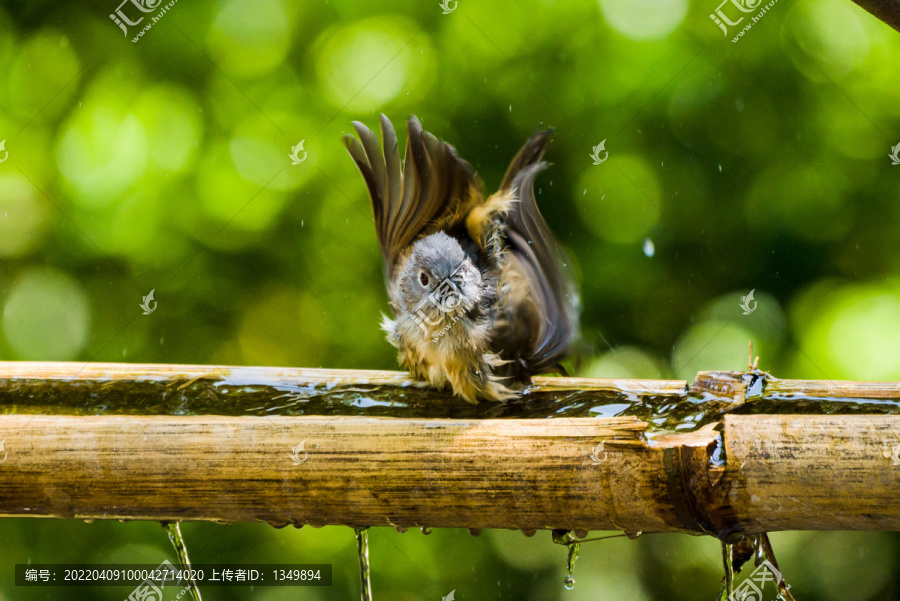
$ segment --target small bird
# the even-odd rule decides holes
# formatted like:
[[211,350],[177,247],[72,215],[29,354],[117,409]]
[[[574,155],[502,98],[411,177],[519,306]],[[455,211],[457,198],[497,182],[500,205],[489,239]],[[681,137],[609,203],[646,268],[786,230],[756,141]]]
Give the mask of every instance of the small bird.
[[384,316],[382,326],[390,343],[398,349],[398,362],[415,376],[440,389],[449,385],[455,394],[473,403],[480,399],[498,401],[514,398],[534,374],[564,370],[560,364],[578,335],[579,299],[567,258],[538,210],[533,189],[534,178],[548,165],[542,160],[554,130],[538,128],[514,157],[497,192],[485,199],[484,185],[471,166],[457,155],[455,148],[424,130],[415,115],[408,120],[405,158],[401,166],[396,133],[388,117],[381,115],[382,144],[363,123],[352,122],[360,140],[347,133],[343,139],[368,188],[383,260],[383,272],[394,319]]

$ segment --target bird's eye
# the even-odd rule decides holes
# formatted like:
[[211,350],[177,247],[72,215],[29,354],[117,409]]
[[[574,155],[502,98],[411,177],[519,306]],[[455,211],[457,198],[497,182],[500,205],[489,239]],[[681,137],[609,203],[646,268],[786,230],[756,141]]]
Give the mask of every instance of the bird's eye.
[[427,274],[423,271],[421,271],[419,276],[419,280],[422,286],[427,286],[429,283],[429,278]]

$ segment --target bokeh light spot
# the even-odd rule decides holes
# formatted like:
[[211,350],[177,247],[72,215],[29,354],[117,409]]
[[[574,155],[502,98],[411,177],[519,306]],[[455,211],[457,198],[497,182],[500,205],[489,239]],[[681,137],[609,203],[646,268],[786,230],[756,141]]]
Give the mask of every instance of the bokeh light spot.
[[[676,377],[692,382],[697,372],[713,370],[743,370],[747,368],[748,342],[752,337],[752,333],[737,322],[729,321],[712,320],[699,323],[689,328],[676,343],[672,358],[672,364]],[[761,355],[765,351],[756,345],[753,352]]]
[[257,0],[253,2],[242,2],[235,0],[225,3],[217,15],[208,35],[207,44],[216,63],[228,73],[246,77],[258,76],[267,73],[282,63],[288,50],[290,39],[290,21],[282,3],[277,0]]
[[634,156],[621,156],[600,166],[592,166],[584,171],[576,189],[587,190],[580,196],[576,196],[577,207],[585,225],[599,237],[611,242],[622,244],[641,243],[659,219],[662,196],[660,185],[653,169],[641,158]]
[[600,0],[600,8],[611,27],[621,34],[631,39],[639,41],[661,38],[673,32],[682,22],[686,15],[688,7],[688,0],[636,0],[632,1],[616,0]]
[[88,300],[79,283],[66,274],[55,270],[35,268],[21,273],[14,283],[4,303],[2,319],[4,335],[8,344],[18,359],[27,360],[70,360],[76,358],[86,342],[90,324],[90,313]]
[[803,353],[815,367],[817,373],[803,374],[807,377],[864,380],[900,380],[900,347],[896,344],[900,336],[900,285],[894,283],[888,286],[868,285],[845,285],[829,290],[821,286],[812,288],[798,300],[798,311],[801,346]]
[[136,108],[136,113],[140,119],[147,134],[148,150],[148,159],[161,169],[177,173],[185,168],[198,149],[202,139],[202,123],[200,117],[200,108],[193,96],[188,91],[178,87],[167,85],[160,85],[147,90],[139,99]]
[[[833,77],[840,77],[852,71],[864,63],[870,51],[870,43],[866,32],[856,14],[857,9],[850,4],[837,0],[804,0],[792,6],[786,20],[790,37],[783,40],[784,47],[797,68],[808,78],[815,81],[824,82]],[[802,54],[793,47],[795,43],[802,49]]]
[[52,120],[56,116],[66,107],[66,101],[78,88],[78,74],[81,68],[79,60],[67,37],[55,30],[42,30],[35,34],[24,43],[19,54],[12,63],[9,75],[9,93],[8,97],[12,111],[20,117],[42,121]]
[[63,130],[57,149],[57,159],[60,172],[71,189],[73,199],[80,205],[91,208],[105,207],[116,200],[118,196],[134,184],[144,172],[146,166],[147,140],[145,131],[139,119],[121,107],[90,102],[75,111]]
[[[434,54],[425,32],[417,33],[420,27],[402,18],[379,17],[360,21],[328,31],[320,39],[316,64],[316,69],[320,85],[333,104],[341,108],[352,100],[354,109],[360,111],[374,110],[397,97],[406,89],[415,88],[420,95],[429,87],[435,67]],[[407,46],[415,36],[416,47]]]
[[35,247],[40,240],[46,215],[44,208],[36,196],[34,186],[17,172],[5,172],[0,175],[0,243],[0,256],[5,257],[21,256]]

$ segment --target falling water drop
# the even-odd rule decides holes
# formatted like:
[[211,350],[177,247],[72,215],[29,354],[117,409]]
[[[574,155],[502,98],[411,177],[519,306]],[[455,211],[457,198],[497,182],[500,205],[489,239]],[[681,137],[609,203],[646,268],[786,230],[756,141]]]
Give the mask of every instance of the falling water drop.
[[648,257],[653,257],[655,253],[655,246],[653,242],[650,238],[646,238],[643,243],[643,250],[644,254]]
[[361,601],[371,601],[372,597],[368,548],[368,527],[359,527],[354,529],[356,536],[357,547],[360,571],[361,589]]
[[567,590],[574,588],[575,581],[573,575],[575,561],[577,560],[580,546],[578,543],[570,543],[568,546],[569,548],[567,560],[567,574],[564,580],[564,585]]
[[[178,560],[182,569],[190,574],[192,570],[186,546],[178,522],[161,522],[162,526],[167,529],[169,538],[174,548]],[[186,588],[190,591],[193,601],[201,601],[200,593],[195,580],[191,577],[187,583]]]
[[575,562],[578,557],[580,546],[569,531],[562,531],[556,530],[552,532],[552,539],[554,543],[564,545],[568,547],[567,565],[567,573],[563,583],[566,590],[572,590],[575,584],[575,580],[573,576]]
[[719,596],[719,600],[731,600],[733,595],[734,579],[732,545],[728,543],[722,542],[722,552],[724,573],[723,582],[723,587]]
[[[758,543],[762,551],[765,560],[771,564],[768,569],[775,578],[775,584],[778,590],[777,597],[778,601],[795,601],[793,596],[790,592],[790,585],[787,584],[778,569],[778,564],[767,533],[760,533],[758,536]],[[757,561],[757,565],[760,565],[761,561]]]
[[755,564],[760,565],[763,561],[767,559],[763,542],[762,538],[759,534],[753,537],[755,545]]
[[423,527],[425,526],[421,527],[421,532],[425,535],[429,535],[432,533],[432,529],[429,527]]

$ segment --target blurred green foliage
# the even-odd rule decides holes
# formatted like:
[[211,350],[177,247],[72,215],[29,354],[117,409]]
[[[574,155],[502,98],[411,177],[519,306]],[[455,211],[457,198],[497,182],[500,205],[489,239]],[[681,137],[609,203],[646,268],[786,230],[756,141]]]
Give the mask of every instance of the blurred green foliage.
[[[134,43],[142,23],[124,35],[109,17],[116,3],[0,2],[0,136],[9,154],[0,171],[0,360],[131,361],[395,369],[394,353],[377,326],[386,304],[374,231],[361,180],[339,140],[354,118],[373,126],[380,111],[399,124],[414,112],[433,133],[453,143],[494,189],[514,152],[539,122],[558,128],[549,171],[538,179],[538,203],[576,263],[583,294],[584,337],[593,352],[582,373],[602,377],[691,378],[697,370],[742,368],[751,338],[765,368],[784,378],[900,380],[900,252],[894,242],[900,223],[900,171],[886,156],[900,138],[900,35],[846,0],[781,0],[735,44],[709,19],[717,0],[460,2],[453,13],[442,15],[438,2],[361,4],[347,0],[291,3],[283,0],[178,2]],[[371,535],[374,591],[379,599],[439,599],[455,588],[457,599],[713,599],[721,573],[717,541],[668,534],[585,544],[571,593],[561,587],[566,553],[543,533],[529,539],[516,532],[405,534],[376,529]],[[159,525],[7,519],[0,522],[0,600],[125,598],[120,589],[16,590],[9,576],[12,564],[32,562],[148,562],[174,557]],[[275,530],[265,525],[187,524],[183,527],[195,562],[332,562],[336,569],[333,589],[209,589],[203,599],[349,599],[358,594],[354,543],[349,528]],[[900,538],[888,533],[785,533],[772,536],[786,576],[798,598],[859,601],[900,596]],[[159,309],[144,317],[137,304],[153,288]],[[588,154],[603,139],[610,156],[594,166]],[[752,288],[758,309],[746,316],[738,304]],[[292,166],[288,153],[302,139],[308,157]]]

